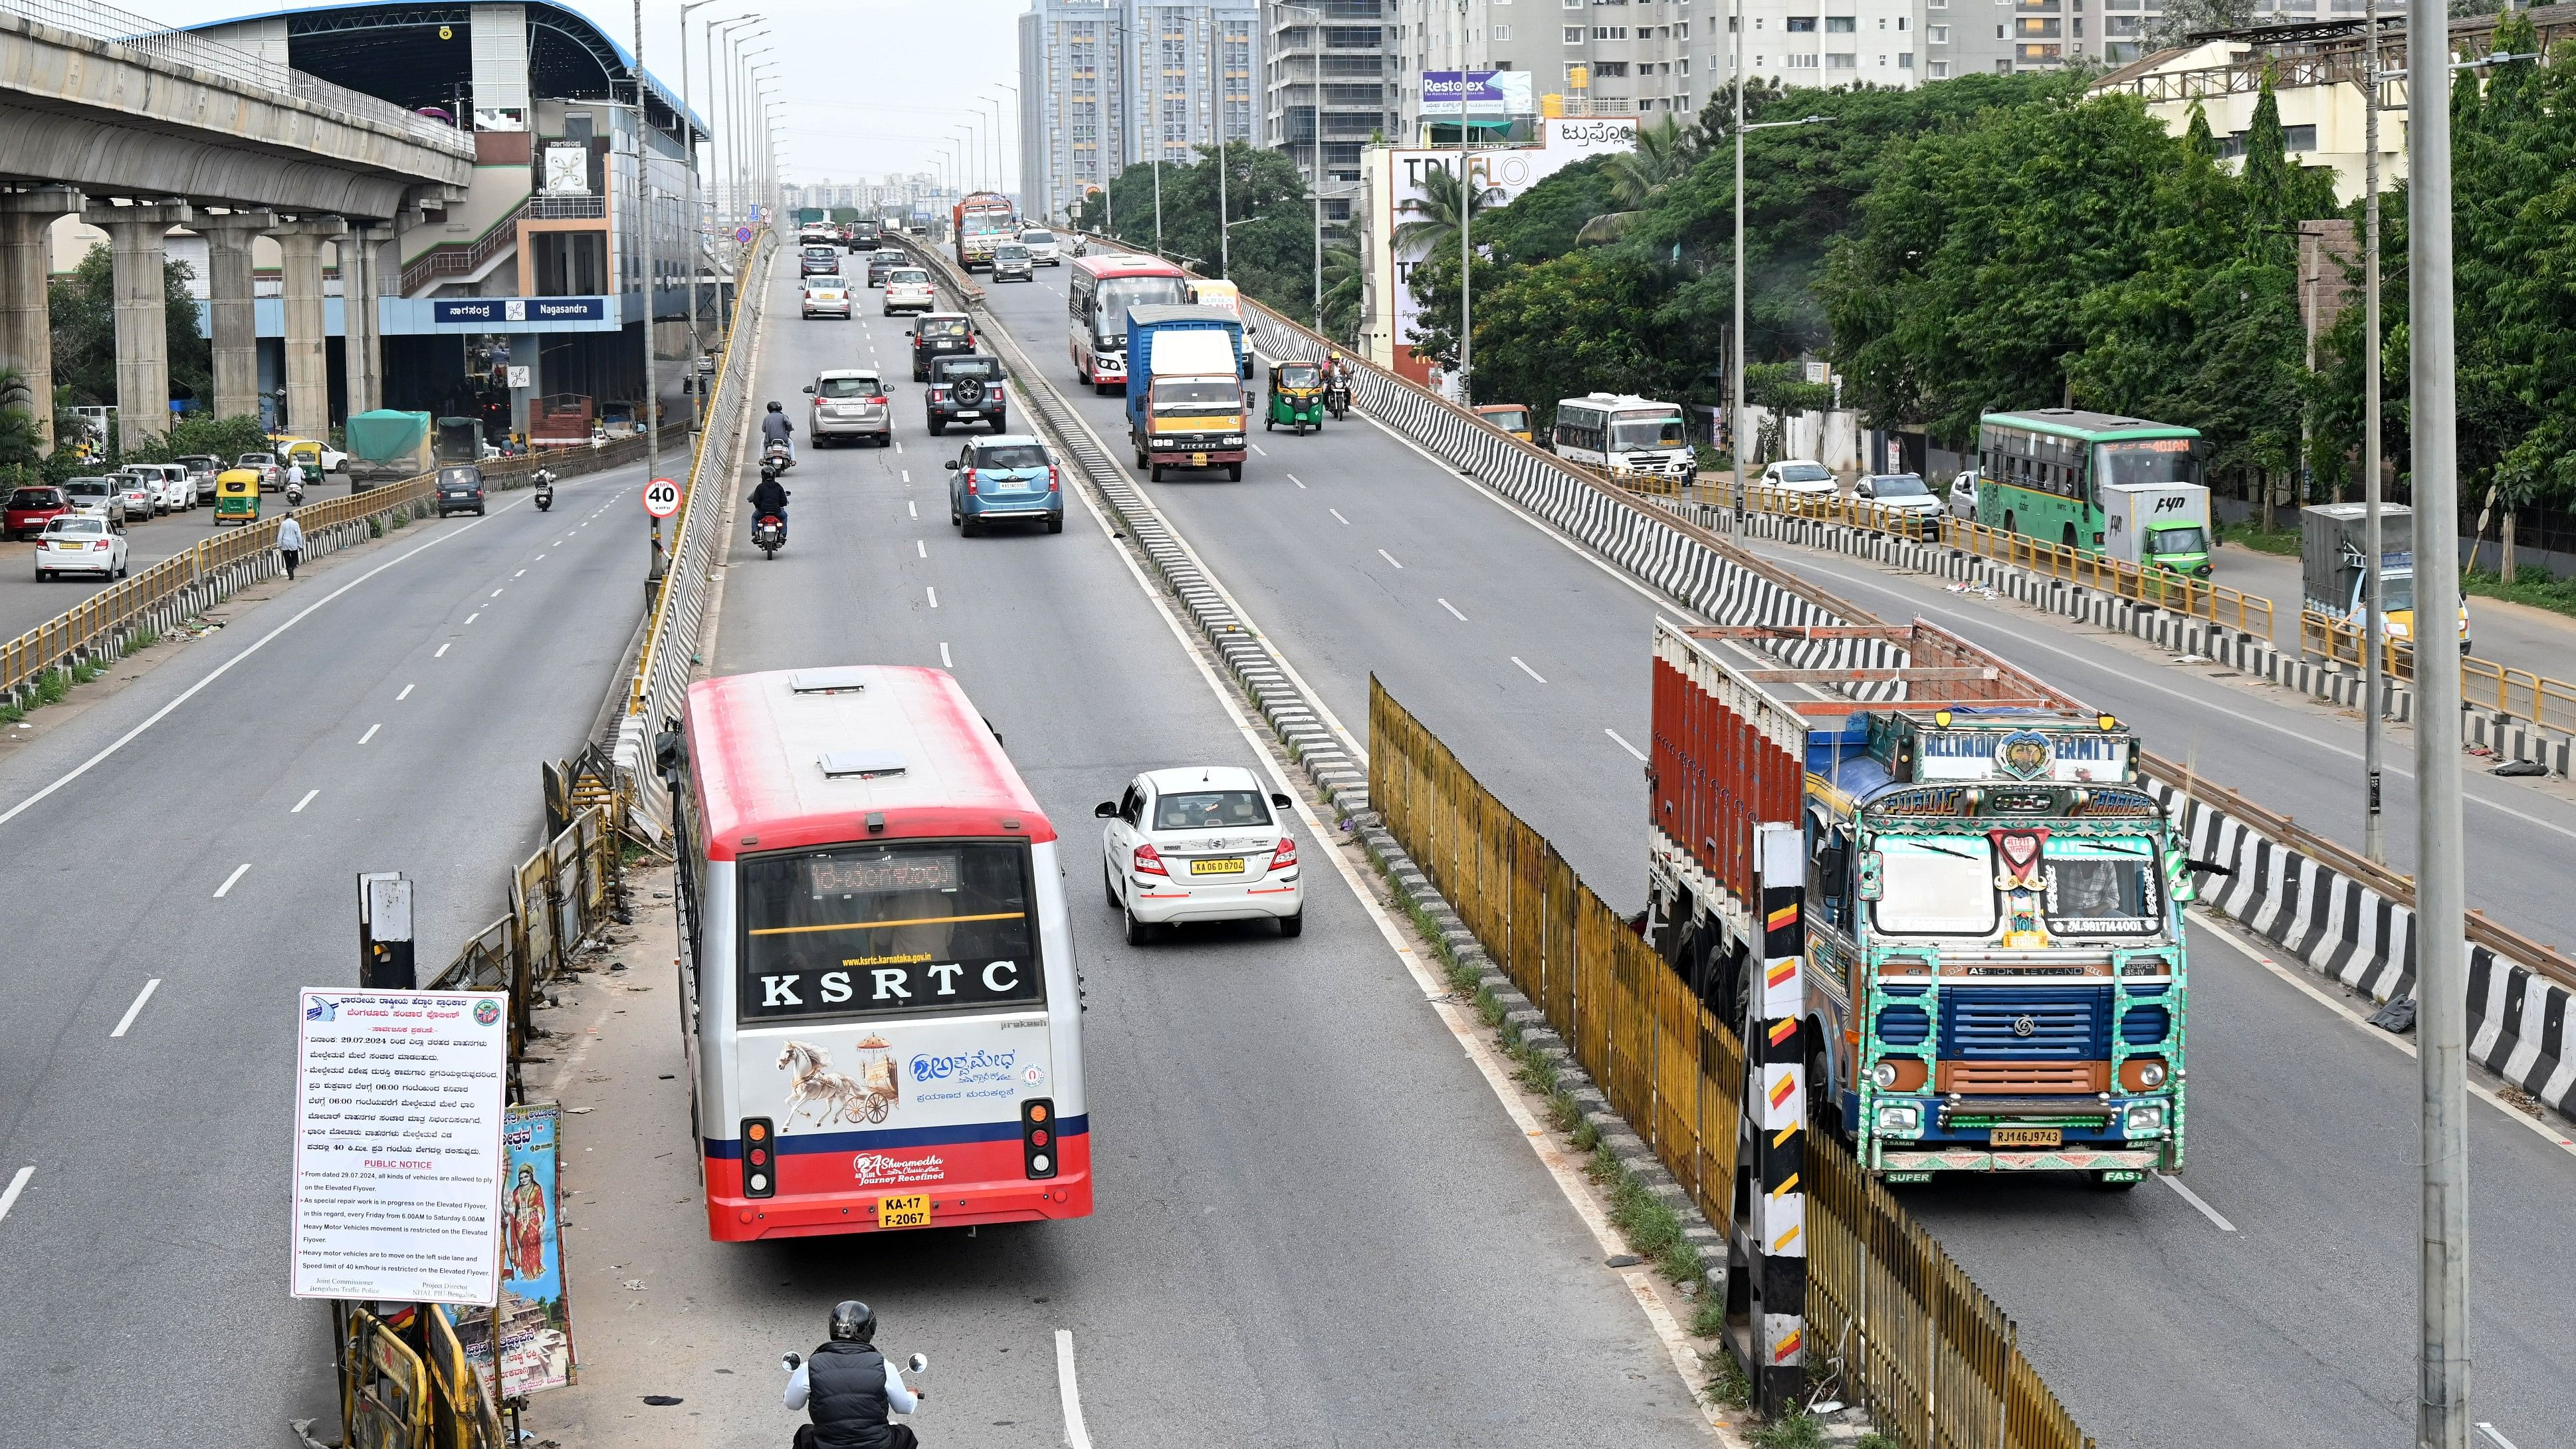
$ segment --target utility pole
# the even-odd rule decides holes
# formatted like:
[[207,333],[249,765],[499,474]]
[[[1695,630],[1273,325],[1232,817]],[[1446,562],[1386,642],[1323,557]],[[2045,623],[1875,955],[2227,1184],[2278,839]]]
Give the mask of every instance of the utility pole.
[[1208,13],[1210,43],[1209,100],[1216,150],[1220,226],[1219,230],[1220,276],[1230,280],[1230,231],[1227,226],[1228,212],[1227,172],[1229,167],[1224,111],[1223,28],[1216,12],[1212,7]]
[[2385,864],[2381,749],[2384,714],[2383,650],[2382,427],[2381,237],[2378,117],[2381,105],[2379,0],[2365,0],[2365,193],[2366,394],[2364,454],[2367,563],[2364,644],[2366,800],[2364,830],[2364,853],[2373,863]]
[[1729,38],[1733,54],[1733,307],[1730,346],[1730,428],[1729,447],[1733,471],[1733,504],[1740,529],[1746,504],[1745,445],[1747,410],[1744,396],[1745,374],[1745,209],[1744,205],[1745,137],[1746,35],[1742,24],[1744,0],[1735,0],[1730,17]]
[[2459,605],[2451,91],[2448,10],[2442,0],[2410,0],[2408,25],[2410,374],[2416,576],[2416,687],[2418,1007],[2422,1169],[2418,1449],[2469,1449],[2468,1238],[2466,1141],[2466,956],[2460,732],[2461,678],[2450,642]]

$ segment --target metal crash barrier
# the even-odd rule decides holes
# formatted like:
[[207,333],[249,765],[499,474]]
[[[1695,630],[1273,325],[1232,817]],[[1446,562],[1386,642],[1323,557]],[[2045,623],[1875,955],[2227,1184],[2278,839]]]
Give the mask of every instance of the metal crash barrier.
[[[2460,657],[2462,700],[2467,707],[2490,710],[2558,731],[2576,733],[2576,684],[2472,656]],[[2314,611],[2303,611],[2301,619],[2301,652],[2357,671],[2364,668],[2366,644],[2362,628]],[[2414,679],[2415,650],[2410,641],[2382,638],[2383,677],[2407,684]]]
[[536,989],[559,975],[580,943],[608,923],[618,912],[621,881],[618,842],[607,813],[596,806],[582,809],[562,830],[517,866],[511,875],[510,910],[478,932],[439,973],[420,983],[423,990],[507,991],[511,1022],[509,1053],[515,1094],[518,1065],[530,1038]]
[[[1746,1064],[1740,1040],[1538,834],[1471,775],[1448,748],[1373,679],[1370,704],[1369,800],[1390,831],[1565,1042],[1593,1080],[1723,1237],[1731,1230]],[[1826,1133],[1805,1136],[1808,1355],[1830,1361],[1886,1434],[1907,1449],[2090,1449],[2091,1443],[2018,1348],[2016,1327],[1921,1226]]]
[[[446,1307],[420,1304],[387,1321],[364,1308],[337,1304],[341,1399],[346,1449],[505,1449],[508,1441],[484,1381],[468,1360]],[[305,1423],[296,1426],[306,1445],[317,1445]]]

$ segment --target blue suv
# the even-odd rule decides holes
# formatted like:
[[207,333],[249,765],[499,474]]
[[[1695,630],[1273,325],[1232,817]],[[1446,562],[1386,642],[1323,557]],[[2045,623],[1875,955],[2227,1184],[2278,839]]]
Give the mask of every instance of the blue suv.
[[1043,442],[1030,435],[999,435],[969,443],[946,465],[952,474],[950,486],[951,520],[964,536],[977,536],[993,523],[1043,521],[1048,533],[1060,533],[1064,525],[1064,500],[1060,473]]

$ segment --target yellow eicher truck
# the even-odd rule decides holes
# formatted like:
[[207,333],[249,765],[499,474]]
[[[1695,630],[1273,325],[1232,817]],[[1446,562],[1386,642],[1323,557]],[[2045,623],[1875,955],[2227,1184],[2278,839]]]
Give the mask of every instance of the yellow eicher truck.
[[1243,322],[1218,306],[1159,304],[1132,307],[1129,313],[1127,410],[1135,462],[1159,482],[1166,467],[1200,470],[1223,469],[1229,479],[1239,480],[1248,453],[1248,396],[1241,387],[1240,370],[1244,359]]

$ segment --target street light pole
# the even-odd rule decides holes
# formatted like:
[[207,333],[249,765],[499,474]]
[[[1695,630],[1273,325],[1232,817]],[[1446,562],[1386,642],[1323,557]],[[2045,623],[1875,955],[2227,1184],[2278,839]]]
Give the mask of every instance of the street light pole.
[[2366,801],[2363,839],[2365,855],[2375,863],[2385,863],[2381,749],[2384,714],[2382,668],[2383,635],[2382,442],[2382,397],[2381,236],[2378,117],[2381,105],[2379,0],[2365,0],[2366,55],[2364,60],[2365,148],[2366,405],[2364,438],[2366,563],[2364,699]]
[[1792,121],[1746,124],[1742,119],[1743,95],[1742,34],[1734,36],[1738,48],[1735,141],[1733,276],[1734,305],[1731,356],[1732,377],[1730,405],[1733,424],[1730,446],[1733,468],[1733,506],[1740,522],[1747,501],[1744,456],[1749,409],[1744,398],[1745,274],[1744,183],[1746,133],[1752,130],[1787,128],[1826,123],[1833,118],[1815,114]]
[[696,364],[703,351],[700,324],[700,286],[701,260],[705,252],[704,220],[698,194],[698,144],[695,127],[689,40],[689,19],[691,12],[717,0],[688,0],[679,8],[681,73],[681,123],[687,155],[685,197],[689,302],[688,382],[693,400],[693,425],[703,413],[703,395],[696,392]]
[[2444,0],[2410,0],[2408,25],[2410,377],[2416,577],[2416,691],[2418,973],[2416,983],[2421,1109],[2422,1212],[2419,1275],[2418,1449],[2467,1449],[2469,1441],[2468,1244],[2466,1141],[2466,948],[2460,745],[2461,678],[2452,642],[2459,605],[2455,325],[2453,280],[2449,20]]
[[[658,382],[656,360],[657,292],[652,237],[652,188],[650,178],[649,110],[650,90],[646,72],[642,0],[632,0],[632,23],[634,35],[635,141],[637,168],[637,223],[642,302],[644,386],[648,481],[658,474]],[[660,557],[658,517],[651,521],[655,559]],[[685,135],[689,124],[684,115],[680,124]]]
[[[997,139],[996,160],[997,177],[1001,180],[994,189],[1001,191],[1008,189],[1008,162],[1011,150]],[[1019,119],[1019,94],[1016,86],[1006,83],[996,83],[996,87],[1009,93],[1009,114],[1014,119]],[[1021,207],[1036,207],[1035,214],[1044,217],[1046,205],[1046,198],[1023,195],[1017,204]],[[1025,144],[1020,147],[1023,170],[1026,164]]]

